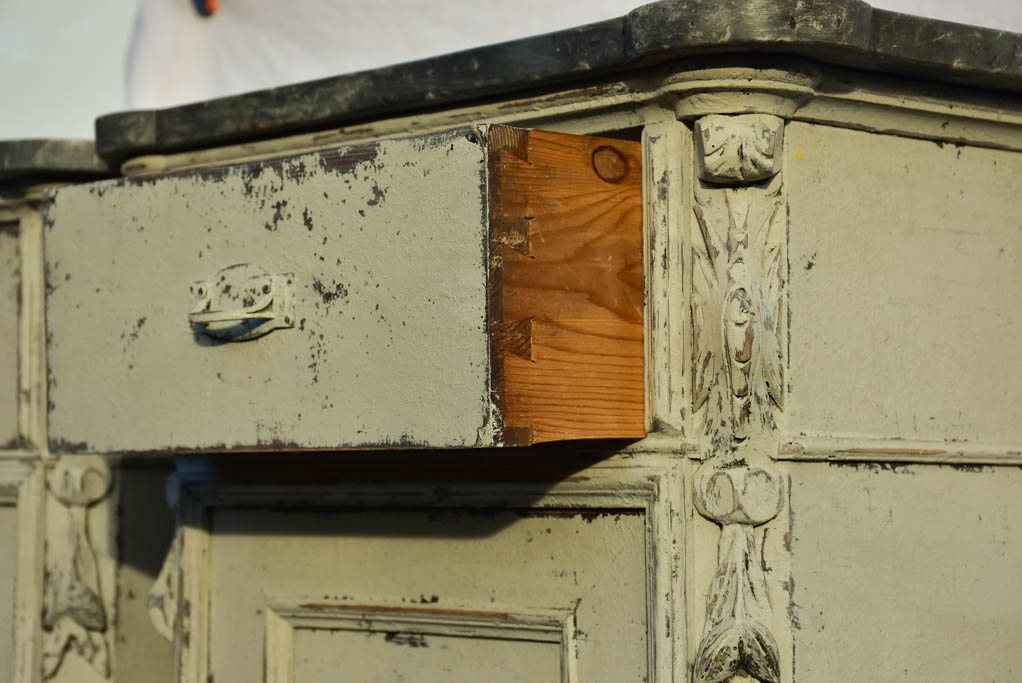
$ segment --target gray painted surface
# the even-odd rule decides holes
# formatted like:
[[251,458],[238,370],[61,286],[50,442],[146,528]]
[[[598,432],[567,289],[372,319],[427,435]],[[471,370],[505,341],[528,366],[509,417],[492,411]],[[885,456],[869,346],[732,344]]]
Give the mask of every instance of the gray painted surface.
[[[46,210],[51,447],[58,452],[152,451],[169,449],[320,448],[367,445],[460,447],[491,444],[486,288],[484,155],[478,135],[463,131],[160,178],[78,185],[56,191]],[[188,292],[195,280],[213,280],[221,270],[239,263],[294,277],[295,325],[249,341],[223,343],[191,328],[187,316],[197,301]]]
[[788,610],[794,629],[794,681],[1016,681],[1022,671],[1022,650],[1017,646],[1022,629],[1022,593],[1017,575],[1022,562],[1022,533],[1017,522],[1022,510],[1022,472],[1015,468],[956,468],[945,466],[880,466],[868,463],[838,466],[820,463],[791,468],[791,538],[793,594]]
[[790,432],[805,435],[842,434],[890,438],[1011,444],[1022,439],[1017,416],[1022,413],[1022,362],[1004,347],[1022,336],[1018,300],[1022,287],[1022,219],[1016,209],[1022,153],[940,144],[795,122],[788,126],[786,136],[791,229],[790,246],[791,295]]
[[[238,509],[215,508],[210,549],[211,631],[209,645],[212,677],[223,683],[243,683],[261,678],[263,660],[238,643],[263,643],[266,614],[277,601],[299,604],[312,613],[318,605],[364,605],[369,612],[388,606],[476,612],[483,621],[500,624],[499,612],[561,609],[574,616],[569,626],[578,632],[577,681],[616,683],[649,679],[645,515],[597,511],[571,514],[555,511],[502,509],[364,510]],[[407,633],[398,631],[389,642],[361,644],[373,630],[372,616],[355,624],[335,618],[338,612],[324,609],[318,638],[309,638],[310,629],[295,628],[292,635],[297,656],[295,682],[325,683],[339,678],[323,674],[339,654],[347,654],[344,681],[565,681],[548,648],[529,648],[527,642],[466,628],[461,639],[422,637],[427,646],[413,649]],[[271,668],[285,651],[268,647],[265,655]],[[384,653],[387,659],[371,662],[368,653]],[[478,642],[479,637],[495,639],[489,647]],[[381,668],[393,675],[377,679]],[[473,671],[485,674],[478,678],[467,678]]]

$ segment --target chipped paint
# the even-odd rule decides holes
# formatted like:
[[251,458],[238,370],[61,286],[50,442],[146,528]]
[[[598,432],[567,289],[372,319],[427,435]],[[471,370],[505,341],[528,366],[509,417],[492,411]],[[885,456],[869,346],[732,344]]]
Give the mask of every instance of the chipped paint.
[[[477,134],[458,131],[274,159],[260,163],[62,188],[47,206],[47,254],[52,448],[57,451],[249,450],[354,447],[460,447],[492,444],[486,307],[484,153]],[[255,264],[268,273],[294,273],[294,328],[235,345],[190,332],[188,316],[196,301],[188,286],[239,262]],[[117,353],[109,353],[111,330],[121,337]]]
[[21,440],[19,425],[19,334],[22,292],[21,275],[21,256],[19,246],[19,221],[0,221],[0,444],[9,449],[17,446]]

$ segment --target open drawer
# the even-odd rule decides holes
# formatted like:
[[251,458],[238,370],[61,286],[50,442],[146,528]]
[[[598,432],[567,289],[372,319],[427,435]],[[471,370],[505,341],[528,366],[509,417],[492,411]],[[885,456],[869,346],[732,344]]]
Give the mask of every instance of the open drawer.
[[368,144],[242,164],[65,187],[49,195],[45,204],[50,446],[54,452],[110,452],[483,447],[579,438],[642,437],[645,431],[643,384],[642,164],[639,143],[493,126]]

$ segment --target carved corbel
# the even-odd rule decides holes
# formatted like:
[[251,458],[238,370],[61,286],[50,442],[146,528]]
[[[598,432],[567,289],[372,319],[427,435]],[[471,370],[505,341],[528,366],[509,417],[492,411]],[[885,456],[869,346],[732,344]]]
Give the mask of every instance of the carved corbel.
[[693,402],[703,437],[704,459],[694,477],[694,502],[699,513],[721,526],[717,565],[707,601],[706,624],[693,667],[693,683],[723,683],[742,673],[763,682],[780,683],[780,664],[765,576],[758,558],[763,536],[760,527],[776,517],[782,506],[782,483],[768,453],[776,451],[777,415],[783,408],[786,259],[786,217],[782,172],[783,119],[769,114],[707,115],[695,121],[696,172],[693,209],[697,233],[693,238],[692,298]]
[[110,677],[110,655],[106,635],[109,621],[101,591],[99,568],[89,535],[88,524],[88,510],[107,496],[111,488],[112,477],[102,464],[71,464],[59,463],[47,479],[48,491],[66,510],[66,545],[47,563],[45,573],[42,624],[44,635],[41,663],[43,680],[52,678],[58,671],[68,651],[73,648],[103,678]]

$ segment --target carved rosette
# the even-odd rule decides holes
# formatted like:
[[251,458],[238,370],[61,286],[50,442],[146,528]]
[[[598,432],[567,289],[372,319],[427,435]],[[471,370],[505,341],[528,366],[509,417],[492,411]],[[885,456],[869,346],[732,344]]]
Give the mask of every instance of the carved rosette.
[[108,620],[100,590],[99,570],[89,536],[87,522],[89,508],[104,498],[111,488],[111,478],[108,472],[97,467],[60,464],[51,474],[47,482],[50,493],[67,511],[67,539],[62,552],[46,564],[42,624],[45,633],[41,659],[43,680],[51,678],[58,672],[67,652],[73,648],[102,678],[110,678],[109,650],[105,635],[108,627]]
[[777,516],[782,504],[782,480],[771,465],[770,450],[776,451],[776,414],[783,409],[786,255],[786,216],[781,169],[783,120],[772,115],[708,115],[695,122],[697,180],[694,190],[694,214],[698,233],[693,240],[693,408],[700,417],[706,457],[695,473],[695,505],[700,514],[721,526],[717,566],[708,597],[705,629],[693,667],[693,683],[723,683],[742,673],[768,683],[780,683],[779,649],[769,625],[772,621],[765,576],[756,550],[764,538],[758,528]]

